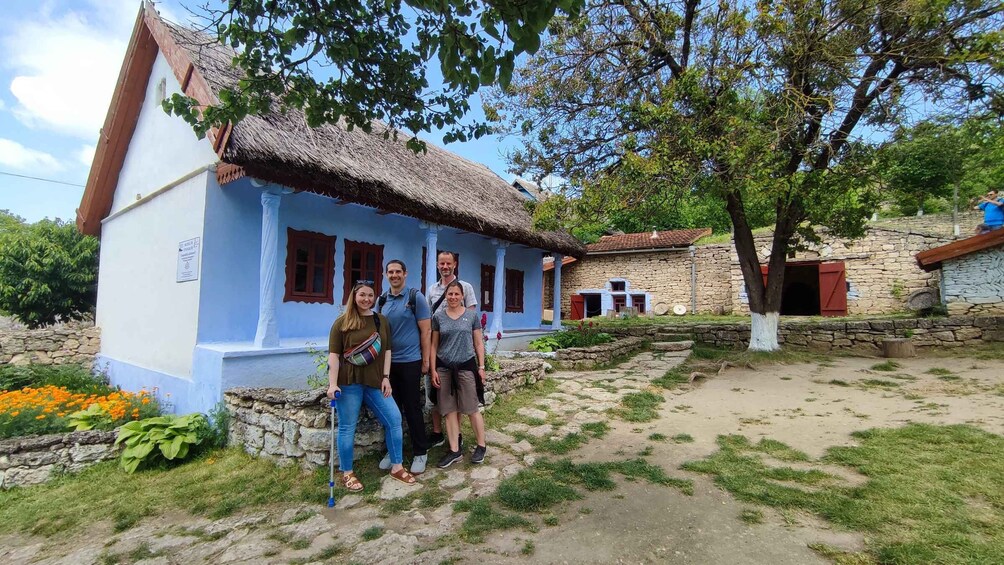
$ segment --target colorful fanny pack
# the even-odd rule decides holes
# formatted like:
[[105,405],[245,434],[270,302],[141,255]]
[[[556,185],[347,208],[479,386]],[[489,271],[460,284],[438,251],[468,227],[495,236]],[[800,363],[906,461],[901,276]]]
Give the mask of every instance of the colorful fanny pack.
[[376,326],[376,331],[372,334],[363,342],[349,351],[343,354],[343,359],[350,364],[358,366],[365,366],[370,364],[378,358],[382,350],[382,346],[380,336],[380,324],[379,315],[374,315],[374,322]]

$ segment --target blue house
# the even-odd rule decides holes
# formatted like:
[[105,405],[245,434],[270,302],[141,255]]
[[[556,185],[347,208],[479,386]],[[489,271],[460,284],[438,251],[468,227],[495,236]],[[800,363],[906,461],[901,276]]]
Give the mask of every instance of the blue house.
[[113,382],[127,389],[156,388],[177,412],[206,411],[221,399],[223,390],[236,386],[305,387],[305,377],[314,370],[310,349],[326,350],[328,332],[355,280],[372,279],[382,291],[382,264],[392,258],[402,259],[409,268],[408,285],[424,289],[435,282],[437,249],[459,253],[459,276],[475,286],[482,309],[488,314],[491,335],[541,329],[543,256],[583,256],[584,248],[567,233],[534,230],[521,193],[487,168],[429,144],[426,154],[416,154],[405,147],[405,139],[385,139],[377,126],[371,134],[334,125],[311,129],[300,112],[272,113],[221,127],[200,140],[185,122],[162,111],[161,101],[180,91],[204,104],[215,103],[221,89],[235,84],[240,76],[229,66],[233,52],[204,35],[161,19],[150,3],[141,6],[76,219],[81,231],[102,238],[96,323],[103,335],[98,362]]

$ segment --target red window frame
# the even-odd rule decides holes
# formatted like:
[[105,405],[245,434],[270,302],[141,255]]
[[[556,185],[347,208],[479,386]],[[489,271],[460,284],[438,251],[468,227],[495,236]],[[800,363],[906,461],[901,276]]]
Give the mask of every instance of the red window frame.
[[[370,243],[344,240],[343,287],[343,297],[347,301],[352,288],[358,280],[372,280],[375,294],[379,296],[382,292],[383,270],[383,252],[384,246]],[[358,252],[359,266],[354,268],[353,262]]]
[[645,294],[632,294],[632,307],[636,309],[639,314],[645,314]]
[[494,283],[496,268],[494,265],[481,264],[481,294],[479,302],[481,302],[481,310],[485,312],[493,312],[494,298]]
[[[287,227],[287,241],[284,302],[324,303],[333,304],[334,268],[334,253],[336,237],[316,232],[302,231]],[[321,288],[315,288],[316,276],[311,276],[317,269],[321,269]],[[298,254],[300,250],[305,251],[305,255]],[[296,280],[299,273],[302,281]]]
[[524,308],[524,281],[525,275],[523,271],[514,269],[505,269],[505,311],[511,313],[522,313]]

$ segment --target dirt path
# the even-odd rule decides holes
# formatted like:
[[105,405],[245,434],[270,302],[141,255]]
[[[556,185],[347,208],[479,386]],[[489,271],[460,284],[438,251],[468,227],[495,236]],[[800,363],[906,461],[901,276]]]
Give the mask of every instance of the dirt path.
[[[333,511],[306,505],[261,509],[214,521],[185,515],[169,515],[147,520],[129,531],[114,535],[108,524],[97,524],[74,538],[45,539],[0,533],[0,559],[7,563],[140,563],[147,565],[244,562],[434,563],[761,563],[766,564],[827,563],[807,546],[818,541],[845,550],[860,550],[864,542],[858,534],[834,530],[810,516],[764,509],[765,523],[748,524],[739,518],[746,506],[716,487],[706,476],[678,470],[681,464],[713,454],[717,435],[742,433],[752,440],[771,437],[818,458],[829,446],[851,444],[851,431],[916,422],[973,424],[996,433],[1004,433],[1004,362],[957,359],[908,359],[891,372],[870,369],[882,360],[840,357],[824,363],[767,366],[759,370],[732,369],[694,385],[663,392],[650,384],[684,357],[644,353],[610,371],[557,373],[558,389],[518,412],[520,420],[491,431],[488,465],[463,464],[427,472],[418,491],[386,481],[375,497],[344,496]],[[675,488],[619,479],[615,490],[595,492],[553,511],[558,524],[531,531],[520,529],[489,533],[482,544],[467,544],[451,538],[467,516],[453,510],[453,502],[491,494],[501,481],[543,457],[540,441],[584,433],[584,426],[606,421],[609,432],[568,455],[576,462],[618,461],[643,455],[673,477],[693,480],[692,497]],[[607,414],[628,393],[655,389],[666,397],[657,420],[641,424],[622,421]],[[666,436],[663,442],[648,438],[652,433]],[[670,439],[686,433],[693,441]],[[844,471],[846,480],[860,480]]]

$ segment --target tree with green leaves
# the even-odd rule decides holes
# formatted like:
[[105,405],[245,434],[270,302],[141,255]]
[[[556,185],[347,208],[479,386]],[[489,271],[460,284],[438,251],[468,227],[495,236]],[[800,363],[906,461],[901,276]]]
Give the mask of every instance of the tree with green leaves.
[[964,166],[963,141],[958,127],[952,124],[925,120],[911,127],[898,129],[889,141],[879,149],[876,169],[883,186],[887,191],[885,196],[892,199],[892,203],[901,213],[915,213],[921,217],[932,199],[950,199],[962,177]]
[[[340,122],[369,131],[374,120],[384,121],[392,130],[405,130],[416,134],[445,128],[445,142],[479,138],[490,131],[486,123],[461,124],[461,118],[471,110],[468,100],[482,85],[509,85],[518,55],[536,52],[546,25],[556,13],[574,16],[584,0],[508,0],[485,2],[474,0],[375,0],[230,0],[224,9],[205,9],[206,28],[215,32],[221,42],[236,49],[234,65],[245,76],[236,87],[219,92],[220,105],[199,109],[196,100],[177,94],[165,102],[166,109],[186,118],[201,136],[215,126],[279,108],[302,108],[310,126]],[[431,87],[430,68],[437,64],[442,77],[442,86]],[[425,148],[422,142],[413,138],[408,145],[417,151]]]
[[[518,71],[511,86],[491,101],[487,114],[504,128],[522,134],[528,145],[510,156],[514,170],[538,178],[551,174],[566,179],[577,201],[602,213],[629,209],[665,194],[712,199],[729,214],[752,317],[751,350],[777,350],[777,327],[786,256],[801,238],[813,237],[813,226],[824,225],[840,235],[857,236],[877,201],[868,174],[873,161],[872,150],[857,138],[863,125],[879,128],[900,122],[920,98],[962,113],[978,108],[1001,108],[1002,3],[993,0],[764,0],[757,2],[682,0],[590,0],[580,16],[552,20],[546,42]],[[769,209],[773,231],[766,284],[752,233],[756,209]]]
[[32,329],[57,322],[78,319],[93,311],[95,305],[98,258],[98,239],[78,233],[74,223],[47,219],[28,225],[17,217],[3,212],[0,223],[0,309],[13,316]]

